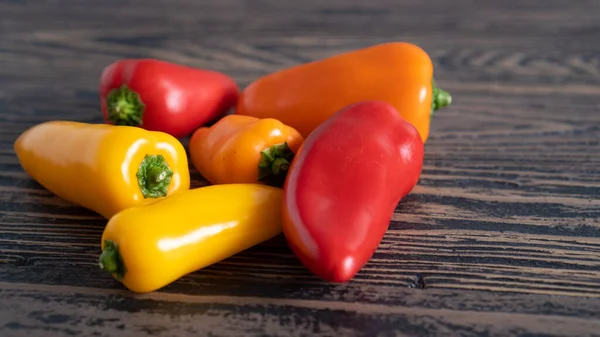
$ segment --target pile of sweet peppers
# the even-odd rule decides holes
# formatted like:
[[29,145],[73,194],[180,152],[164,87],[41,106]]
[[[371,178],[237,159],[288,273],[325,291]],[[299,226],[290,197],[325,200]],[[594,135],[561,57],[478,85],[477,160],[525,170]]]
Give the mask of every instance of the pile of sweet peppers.
[[[99,265],[134,292],[150,292],[167,285],[185,275],[222,260],[283,233],[293,253],[313,273],[326,281],[343,282],[350,280],[371,258],[382,239],[397,205],[416,185],[420,175],[431,115],[434,111],[450,104],[450,95],[434,85],[432,61],[422,49],[410,43],[395,42],[377,45],[277,71],[257,79],[240,91],[234,80],[225,74],[207,69],[198,69],[154,59],[124,59],[109,65],[102,72],[99,91],[104,123],[91,124],[72,121],[50,121],[33,126],[18,137],[13,147],[24,170],[47,190],[72,203],[96,212],[108,220],[100,242]],[[190,188],[190,163],[211,184],[196,188]],[[180,139],[189,138],[187,149]]]

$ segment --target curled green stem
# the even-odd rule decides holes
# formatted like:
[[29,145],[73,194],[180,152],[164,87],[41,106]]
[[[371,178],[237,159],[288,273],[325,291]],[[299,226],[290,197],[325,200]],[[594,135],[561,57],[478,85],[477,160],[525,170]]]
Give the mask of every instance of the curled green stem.
[[434,80],[432,80],[432,97],[431,114],[438,110],[442,108],[450,105],[452,101],[452,98],[450,93],[436,86]]
[[108,114],[108,118],[114,125],[137,126],[142,125],[142,117],[145,107],[138,93],[130,89],[125,85],[120,86],[122,87],[111,90],[107,95],[106,99]]
[[259,174],[258,179],[262,182],[269,185],[280,187],[284,184],[290,164],[294,157],[294,153],[285,142],[273,146],[262,151],[261,154],[261,158],[258,167]]
[[137,176],[138,183],[140,190],[145,198],[154,198],[165,197],[168,191],[168,187],[172,179],[173,173],[165,159],[163,155],[149,155],[147,154],[139,165]]
[[126,273],[126,268],[119,251],[118,246],[114,241],[109,240],[105,240],[103,250],[99,258],[99,265],[101,269],[106,271],[114,275],[118,279],[123,279]]

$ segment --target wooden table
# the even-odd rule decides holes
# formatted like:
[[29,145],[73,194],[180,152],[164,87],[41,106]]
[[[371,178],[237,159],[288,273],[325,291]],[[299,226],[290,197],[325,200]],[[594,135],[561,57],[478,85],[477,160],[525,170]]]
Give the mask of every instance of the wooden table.
[[[339,0],[331,1],[230,0],[208,1],[90,1],[70,0],[61,2],[3,1],[0,5],[0,307],[0,336],[109,336],[132,335],[175,336],[273,335],[282,336],[404,335],[419,336],[600,336],[600,58],[600,1]],[[102,67],[121,57],[151,57],[227,72],[242,86],[271,71],[354,49],[392,40],[410,41],[424,48],[434,59],[436,82],[453,94],[454,103],[434,116],[421,179],[413,192],[400,203],[389,229],[375,256],[353,281],[342,285],[322,283],[302,266],[287,247],[282,236],[184,278],[154,293],[136,296],[98,268],[99,241],[106,220],[51,195],[22,171],[12,148],[13,141],[25,128],[54,118],[101,123],[97,86]],[[193,186],[206,184],[195,171]]]

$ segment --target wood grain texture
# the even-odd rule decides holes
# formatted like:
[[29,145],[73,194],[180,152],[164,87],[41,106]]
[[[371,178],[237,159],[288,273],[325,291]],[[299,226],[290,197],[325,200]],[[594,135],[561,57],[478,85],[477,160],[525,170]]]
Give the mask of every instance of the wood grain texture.
[[[275,0],[29,1],[0,1],[0,262],[0,336],[114,336],[124,334],[163,336],[211,335],[282,336],[600,336],[600,52],[600,1],[447,1],[387,0],[279,1]],[[152,294],[133,295],[96,266],[104,220],[91,212],[74,206],[48,193],[23,172],[11,147],[14,139],[29,126],[56,118],[100,123],[98,81],[102,68],[119,57],[155,57],[192,66],[210,68],[229,73],[242,86],[271,71],[393,39],[420,44],[433,58],[437,83],[453,94],[454,105],[435,114],[421,179],[413,192],[401,203],[375,256],[351,283],[340,285],[325,284],[311,275],[295,258],[281,236],[188,276]],[[207,184],[193,171],[193,187]]]

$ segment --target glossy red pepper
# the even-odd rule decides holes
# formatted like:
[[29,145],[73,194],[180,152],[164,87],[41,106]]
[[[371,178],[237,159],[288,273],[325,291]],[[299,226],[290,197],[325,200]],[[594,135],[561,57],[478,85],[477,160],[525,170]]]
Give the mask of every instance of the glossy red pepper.
[[100,85],[101,107],[105,121],[111,124],[119,125],[138,126],[148,130],[165,132],[179,138],[189,135],[197,128],[220,117],[236,104],[240,92],[235,81],[226,75],[215,71],[198,69],[154,59],[125,59],[113,63],[105,68],[101,76]]
[[415,186],[420,176],[424,152],[423,142],[416,128],[406,121],[392,105],[378,101],[364,101],[347,107],[339,111],[309,135],[299,150],[288,172],[284,187],[283,220],[283,230],[289,245],[301,262],[316,275],[328,281],[343,282],[350,280],[370,259],[385,234],[397,205]]

